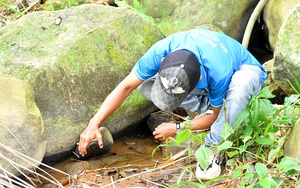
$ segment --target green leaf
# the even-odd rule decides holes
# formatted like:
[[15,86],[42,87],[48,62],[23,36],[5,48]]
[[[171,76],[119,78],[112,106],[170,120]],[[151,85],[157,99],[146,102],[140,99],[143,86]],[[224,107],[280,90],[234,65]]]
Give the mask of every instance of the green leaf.
[[273,156],[277,154],[277,150],[276,149],[273,149],[269,152],[268,156],[268,160],[271,160]]
[[268,176],[268,170],[266,166],[264,165],[266,164],[260,163],[256,163],[255,165],[255,169],[257,173],[260,177],[264,178]]
[[280,116],[276,118],[275,119],[274,123],[279,124],[291,124],[293,120],[293,117],[289,116]]
[[241,169],[240,169],[236,169],[233,173],[232,175],[235,180],[237,178],[241,175],[242,171]]
[[188,166],[182,170],[177,180],[177,184],[179,184],[182,178],[186,172],[189,168]]
[[251,172],[249,171],[245,173],[244,176],[246,179],[246,181],[249,181],[251,177],[252,179],[254,176],[255,175]]
[[264,178],[259,180],[259,185],[260,185],[264,188],[272,188],[277,187],[277,183],[272,179],[268,177],[266,177]]
[[210,164],[209,158],[210,156],[210,149],[206,147],[203,144],[195,153],[195,157],[197,161],[202,169],[206,170]]
[[239,167],[244,170],[249,169],[250,165],[247,163],[241,166]]
[[286,157],[282,158],[282,159],[278,165],[278,169],[283,170],[283,172],[288,172],[288,171],[293,169],[297,171],[300,171],[300,164],[299,164],[295,161],[296,160],[290,157]]
[[128,2],[117,0],[115,0],[115,3],[120,7],[129,8],[133,8],[128,4],[126,3]]
[[298,101],[300,96],[297,94],[292,94],[291,96],[287,97],[285,97],[284,101],[284,105],[289,106],[297,102]]
[[229,124],[225,122],[224,125],[224,127],[220,135],[223,139],[224,140],[225,140],[233,133],[233,129],[232,128]]
[[264,145],[270,145],[274,142],[268,138],[256,138],[255,141],[256,142],[259,144]]
[[177,142],[177,146],[179,146],[191,136],[192,132],[190,129],[186,129],[177,134],[176,138]]
[[258,100],[255,100],[251,106],[252,112],[251,110],[250,117],[251,121],[254,125],[258,125],[259,118],[260,112],[260,104]]
[[260,104],[260,109],[261,107],[262,111],[265,115],[265,116],[269,116],[275,113],[277,109],[274,107],[270,100],[265,99],[261,99],[259,100]]
[[237,115],[236,120],[234,124],[234,130],[236,130],[242,123],[247,121],[249,117],[250,112],[250,108],[249,107],[245,107],[247,108],[241,112],[241,113]]
[[236,160],[232,159],[230,159],[226,161],[226,165],[232,167],[236,165],[237,164]]
[[236,155],[240,153],[239,152],[238,150],[233,150],[235,151],[228,151],[226,152],[229,158],[231,158]]
[[269,86],[267,86],[263,88],[257,96],[260,98],[267,98],[268,99],[273,98],[276,96],[272,94],[271,93],[269,89]]
[[246,136],[251,136],[253,129],[251,126],[245,126],[243,129],[243,134]]
[[166,147],[178,146],[177,141],[176,139],[172,137],[168,137],[165,144],[160,144],[160,146],[168,146]]
[[229,141],[225,140],[227,141],[225,141],[219,145],[217,147],[216,145],[217,152],[216,150],[217,153],[227,149],[231,147],[233,144],[233,142]]
[[206,138],[207,132],[202,132],[196,135],[193,135],[192,138],[193,142],[201,143],[205,142],[204,141],[205,136]]
[[139,1],[137,0],[133,0],[133,5],[134,9],[140,11],[140,7],[141,9]]
[[249,140],[253,138],[250,136],[245,136],[242,141],[244,142],[242,143],[245,143]]

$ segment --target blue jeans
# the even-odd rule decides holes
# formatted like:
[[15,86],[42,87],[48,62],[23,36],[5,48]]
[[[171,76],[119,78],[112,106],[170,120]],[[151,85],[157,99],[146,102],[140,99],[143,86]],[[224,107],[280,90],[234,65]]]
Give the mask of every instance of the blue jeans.
[[[237,115],[243,111],[247,106],[252,96],[256,95],[260,92],[261,86],[260,82],[262,73],[261,69],[259,67],[250,65],[242,65],[240,70],[236,71],[232,77],[228,90],[226,94],[226,104],[227,120],[229,125],[233,126]],[[190,110],[197,113],[202,113],[206,111],[210,106],[207,94],[202,95],[196,94],[192,91],[185,100],[180,106]],[[216,120],[212,125],[205,139],[206,143],[209,145],[215,145],[219,143],[222,139],[220,135],[224,127],[225,116],[224,113],[224,107],[221,107],[220,112]],[[151,92],[152,86],[156,78],[156,74],[155,76],[147,80],[142,84],[138,88],[139,92],[146,98],[151,101]]]
[[[226,109],[227,115],[228,121],[227,119],[229,125],[233,126],[237,115],[243,111],[247,106],[252,96],[256,95],[260,92],[261,88],[260,79],[261,81],[262,72],[260,68],[256,66],[248,65],[243,65],[232,77],[226,96]],[[215,145],[219,143],[222,139],[220,136],[221,132],[223,131],[225,118],[224,111],[224,107],[222,107],[217,119],[212,125],[210,130],[207,135],[205,139],[206,143],[210,145]]]

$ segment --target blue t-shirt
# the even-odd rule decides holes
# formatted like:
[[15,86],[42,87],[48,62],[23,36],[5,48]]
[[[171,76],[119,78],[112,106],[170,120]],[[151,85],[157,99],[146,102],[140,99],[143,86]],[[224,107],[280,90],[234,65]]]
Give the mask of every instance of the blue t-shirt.
[[195,29],[184,32],[181,32],[173,34],[155,43],[138,61],[133,70],[138,78],[143,81],[153,76],[158,72],[162,58],[171,52],[176,50],[183,49],[190,51],[196,56],[202,66],[200,68],[202,78],[195,87],[201,91],[205,90],[209,92],[209,97],[211,105],[217,108],[221,106],[224,99],[233,75],[243,64],[254,65],[260,67],[263,72],[261,79],[261,83],[263,83],[267,77],[267,73],[258,61],[252,56],[250,52],[243,47],[239,42],[224,34],[206,29]]

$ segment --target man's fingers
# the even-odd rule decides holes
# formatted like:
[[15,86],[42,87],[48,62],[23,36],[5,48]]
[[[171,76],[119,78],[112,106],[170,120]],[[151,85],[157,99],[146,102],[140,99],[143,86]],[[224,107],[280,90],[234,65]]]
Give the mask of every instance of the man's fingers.
[[83,156],[87,153],[86,150],[88,144],[84,139],[80,139],[78,150],[81,155]]
[[99,139],[98,141],[100,149],[101,148],[103,148],[103,143],[102,139]]
[[98,144],[100,148],[103,148],[103,141],[102,137],[101,132],[99,132],[100,134],[96,137],[98,137],[97,141],[98,139]]

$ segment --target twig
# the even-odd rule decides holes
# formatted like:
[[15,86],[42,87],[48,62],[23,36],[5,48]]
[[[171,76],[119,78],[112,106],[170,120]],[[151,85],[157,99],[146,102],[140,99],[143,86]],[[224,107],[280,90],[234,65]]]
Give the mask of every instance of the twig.
[[54,168],[38,161],[37,160],[26,155],[3,144],[0,141],[0,147],[1,147],[15,156],[21,159],[25,162],[33,166],[33,167],[38,169],[50,177],[50,178],[38,173],[34,170],[32,170],[21,165],[4,156],[1,153],[1,158],[5,160],[11,164],[11,165],[15,166],[17,170],[21,173],[22,173],[19,168],[19,167],[28,171],[34,175],[37,175],[49,181],[54,184],[55,184],[59,187],[62,187],[59,181],[52,176],[43,169],[36,165],[38,164],[41,166],[43,166],[53,170],[62,174],[66,175],[70,178],[69,174],[66,173],[60,170]]
[[98,29],[100,27],[98,27],[93,29],[89,31],[88,31],[82,35],[86,35]]
[[226,101],[227,100],[223,99],[223,103],[224,111],[225,122],[228,122],[227,110],[226,105]]
[[180,118],[181,120],[185,120],[186,118],[186,117],[179,115],[175,113],[173,113],[174,116]]
[[41,1],[39,0],[38,0],[32,4],[23,11],[22,14],[25,14],[26,13],[33,7],[38,3]]
[[242,42],[242,45],[246,48],[248,48],[250,36],[251,36],[252,31],[254,24],[258,17],[258,16],[261,12],[268,1],[269,0],[260,0],[256,7],[251,15],[251,16],[248,22],[244,35]]
[[141,180],[151,183],[160,187],[164,187],[166,188],[169,186],[165,186],[161,184],[156,183],[152,181],[148,180],[144,178],[140,178]]
[[113,181],[113,176],[110,176],[111,181],[113,184],[113,186],[112,184],[113,188],[115,188],[114,179]]
[[115,184],[128,179],[144,174],[158,170],[162,169],[175,163],[183,160],[189,157],[187,156],[184,157],[175,161],[171,163],[165,164],[167,165],[160,166],[157,168],[145,171],[135,174],[132,175],[121,179],[119,179],[116,181],[112,183],[110,183],[104,186],[101,187],[103,188],[108,187]]
[[166,161],[164,162],[160,165],[158,166],[163,166],[174,161],[179,158],[183,155],[185,154],[185,152],[189,149],[187,148],[183,150],[173,156]]
[[96,172],[98,172],[104,170],[108,170],[113,168],[114,169],[119,169],[131,167],[147,167],[152,166],[157,164],[155,163],[156,164],[141,165],[130,165],[130,164],[122,166],[116,167],[112,167],[100,168],[92,170],[84,170],[85,173]]
[[[170,158],[166,161],[164,162],[160,165],[158,166],[162,166],[174,161],[184,155],[188,150],[188,148],[185,149],[179,152]],[[192,146],[193,149],[196,145],[197,147],[197,143],[193,143]]]
[[1,125],[5,127],[14,138],[24,151],[27,156],[28,154],[28,153],[26,149],[25,148],[17,138],[6,125],[1,122],[0,123]]

